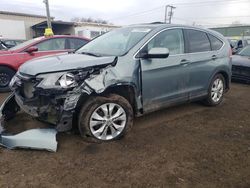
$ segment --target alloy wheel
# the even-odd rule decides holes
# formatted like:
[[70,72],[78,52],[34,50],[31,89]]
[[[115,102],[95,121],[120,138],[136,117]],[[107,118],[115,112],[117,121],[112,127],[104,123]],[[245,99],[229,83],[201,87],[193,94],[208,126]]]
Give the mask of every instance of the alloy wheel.
[[119,105],[115,103],[105,103],[98,107],[92,114],[90,118],[89,124],[92,135],[98,139],[103,140],[110,140],[115,138],[119,136],[125,128],[127,120],[127,116],[125,110]]
[[212,100],[216,103],[220,101],[223,95],[224,90],[224,86],[223,81],[219,78],[218,78],[214,80],[211,90],[211,96]]
[[10,81],[10,76],[6,73],[2,72],[1,74],[0,72],[0,87],[4,87],[8,86],[8,85]]

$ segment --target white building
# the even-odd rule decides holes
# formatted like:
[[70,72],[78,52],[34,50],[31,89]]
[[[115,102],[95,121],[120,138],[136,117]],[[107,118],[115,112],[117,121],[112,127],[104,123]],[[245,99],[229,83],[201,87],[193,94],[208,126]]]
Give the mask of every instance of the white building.
[[76,23],[75,28],[75,34],[78,36],[86,37],[92,39],[96,37],[113,29],[118,28],[118,26],[116,26],[108,24],[91,23],[87,22],[78,22],[80,23]]
[[[35,37],[42,36],[44,33],[45,28],[47,28],[47,17],[45,16],[29,14],[12,12],[0,11],[0,23],[1,27],[0,32],[0,38],[16,39],[25,40],[31,39]],[[113,25],[108,24],[104,24],[84,22],[77,23],[73,22],[57,21],[52,17],[52,28],[55,35],[75,35],[84,37],[92,39],[100,35],[117,27]]]
[[0,23],[1,27],[0,32],[0,37],[5,38],[14,39],[18,39],[22,40],[27,39],[31,39],[33,36],[33,31],[31,27],[32,26],[35,24],[39,23],[46,20],[46,16],[35,15],[29,14],[19,13],[3,11],[0,11]]

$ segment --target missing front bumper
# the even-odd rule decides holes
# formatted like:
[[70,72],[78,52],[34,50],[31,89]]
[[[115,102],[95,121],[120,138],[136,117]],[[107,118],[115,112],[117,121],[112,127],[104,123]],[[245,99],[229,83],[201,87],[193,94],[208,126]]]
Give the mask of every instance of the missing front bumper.
[[56,137],[57,131],[54,129],[32,129],[20,133],[15,135],[0,135],[0,145],[1,145],[9,149],[22,148],[44,150],[55,152],[57,151],[57,144]]
[[57,148],[57,143],[56,138],[57,130],[55,129],[33,129],[25,131],[15,135],[11,135],[5,131],[5,122],[10,119],[13,118],[20,109],[20,108],[15,99],[15,95],[12,93],[3,103],[0,108],[0,145],[1,145],[9,149],[22,148],[26,148],[42,150],[46,150],[56,152]]
[[20,109],[20,108],[17,104],[15,100],[14,93],[10,94],[2,104],[0,108],[0,134],[5,130],[4,125],[6,121],[14,117],[16,114]]
[[[18,95],[15,96],[13,92],[3,103],[0,108],[0,134],[4,129],[4,125],[6,121],[14,117],[19,110],[21,109],[26,113],[36,118],[41,121],[51,123],[49,124],[55,124],[55,128],[60,132],[63,132],[68,131],[72,129],[72,122],[73,114],[74,114],[77,103],[80,97],[80,95],[72,95],[68,96],[65,100],[64,105],[59,105],[57,106],[58,110],[58,114],[52,114],[54,121],[53,123],[49,121],[50,115],[47,114],[51,113],[45,111],[49,109],[48,105],[40,108],[40,109],[36,107],[27,105],[25,104],[24,103]],[[39,111],[41,112],[42,111],[46,113],[39,113]]]

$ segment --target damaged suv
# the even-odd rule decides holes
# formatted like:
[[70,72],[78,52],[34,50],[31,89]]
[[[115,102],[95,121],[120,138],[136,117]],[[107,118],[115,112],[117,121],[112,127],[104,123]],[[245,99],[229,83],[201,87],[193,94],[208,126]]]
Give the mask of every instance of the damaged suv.
[[140,116],[153,111],[176,104],[197,100],[203,100],[207,105],[214,106],[220,104],[224,94],[229,89],[231,75],[230,46],[223,36],[213,31],[194,27],[162,24],[143,24],[116,29],[97,38],[73,53],[61,55],[57,55],[34,59],[22,65],[11,81],[10,86],[13,92],[1,107],[2,119],[8,120],[21,110],[40,120],[54,125],[58,131],[69,131],[73,126],[77,126],[82,136],[97,141],[106,141],[118,139],[131,128],[134,116]]

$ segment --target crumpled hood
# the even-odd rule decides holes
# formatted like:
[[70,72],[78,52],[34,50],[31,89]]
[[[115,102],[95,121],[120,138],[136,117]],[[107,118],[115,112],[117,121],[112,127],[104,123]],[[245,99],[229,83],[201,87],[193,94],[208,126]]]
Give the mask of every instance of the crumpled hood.
[[64,54],[60,55],[56,55],[38,58],[28,61],[21,66],[20,65],[19,72],[22,73],[34,76],[38,74],[45,73],[64,71],[70,70],[79,69],[96,66],[101,65],[109,64],[113,62],[115,60],[115,56],[103,57],[96,57],[87,55],[79,54]]
[[243,66],[250,67],[250,57],[237,55],[233,55],[235,56],[232,56],[232,64],[236,66]]

